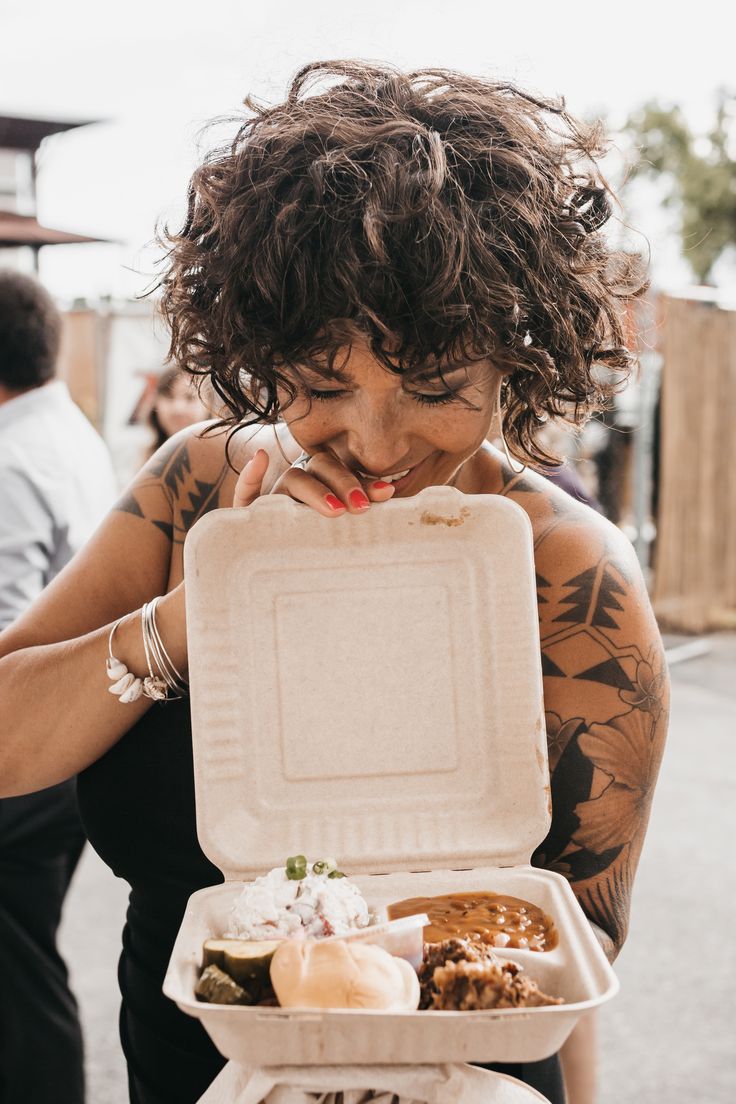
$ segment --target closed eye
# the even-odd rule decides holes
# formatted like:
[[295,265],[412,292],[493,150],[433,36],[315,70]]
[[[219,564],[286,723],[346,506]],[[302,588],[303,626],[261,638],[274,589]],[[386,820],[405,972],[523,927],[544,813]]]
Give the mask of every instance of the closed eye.
[[309,398],[315,398],[320,401],[325,401],[343,396],[349,393],[345,390],[340,390],[320,391],[312,389],[309,392]]
[[[408,392],[416,402],[422,405],[431,406],[443,405],[454,401],[458,401],[456,392],[452,391],[428,394],[419,392]],[[322,401],[328,401],[338,399],[350,393],[349,391],[342,389],[323,391],[311,389],[309,393],[309,397]]]
[[413,398],[422,405],[436,406],[457,401],[457,394],[451,391],[438,393],[428,394],[417,392],[411,392]]

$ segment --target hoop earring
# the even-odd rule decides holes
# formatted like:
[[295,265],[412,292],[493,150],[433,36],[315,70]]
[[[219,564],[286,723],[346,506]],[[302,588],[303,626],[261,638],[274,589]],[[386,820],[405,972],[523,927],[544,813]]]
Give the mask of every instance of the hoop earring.
[[[505,438],[503,426],[503,416],[501,406],[499,401],[498,415],[499,434],[506,459],[512,471],[518,475],[525,471],[526,465],[519,461],[515,461],[511,455]],[[515,465],[515,462],[519,464],[518,469]]]

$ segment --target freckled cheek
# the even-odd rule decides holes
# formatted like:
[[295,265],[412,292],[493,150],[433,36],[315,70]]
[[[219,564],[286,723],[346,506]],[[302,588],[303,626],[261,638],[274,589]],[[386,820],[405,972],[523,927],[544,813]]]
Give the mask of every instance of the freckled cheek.
[[[338,433],[337,419],[329,417],[329,412],[323,412],[313,404],[311,410],[307,403],[297,400],[286,409],[282,408],[282,416],[295,440],[305,449],[327,442]],[[288,398],[284,396],[284,407]]]
[[482,445],[488,434],[492,419],[492,412],[480,412],[464,411],[452,415],[437,434],[438,443],[437,447],[451,454],[470,456]]

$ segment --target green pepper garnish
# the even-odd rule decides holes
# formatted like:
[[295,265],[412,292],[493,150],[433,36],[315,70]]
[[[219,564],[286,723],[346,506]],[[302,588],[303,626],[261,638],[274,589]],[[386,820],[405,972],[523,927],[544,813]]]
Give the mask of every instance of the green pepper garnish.
[[336,869],[330,871],[327,878],[334,879],[347,877],[344,873]]
[[307,871],[307,861],[305,855],[298,855],[287,858],[286,865],[286,875],[288,880],[302,880],[306,877]]
[[337,869],[336,859],[328,858],[323,860],[319,860],[314,863],[312,867],[312,872],[317,875],[325,874],[329,875],[332,871]]

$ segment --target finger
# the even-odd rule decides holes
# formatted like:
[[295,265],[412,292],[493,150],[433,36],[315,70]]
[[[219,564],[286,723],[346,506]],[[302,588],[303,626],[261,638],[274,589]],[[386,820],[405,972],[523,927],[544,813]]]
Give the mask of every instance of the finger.
[[233,507],[236,508],[248,506],[260,496],[262,484],[269,466],[269,460],[268,453],[263,449],[259,449],[243,468],[238,478],[234,492]]
[[343,503],[351,514],[360,514],[367,511],[372,502],[383,502],[391,498],[395,492],[395,488],[391,484],[378,480],[362,480],[330,452],[320,452],[310,457],[308,473],[319,479]]
[[333,493],[331,489],[314,476],[298,468],[291,468],[280,478],[274,486],[271,493],[284,494],[305,505],[315,510],[323,516],[330,517],[343,516],[347,510],[345,504]]
[[363,485],[366,493],[371,501],[380,502],[388,501],[395,494],[395,488],[393,484],[380,480],[365,481]]

